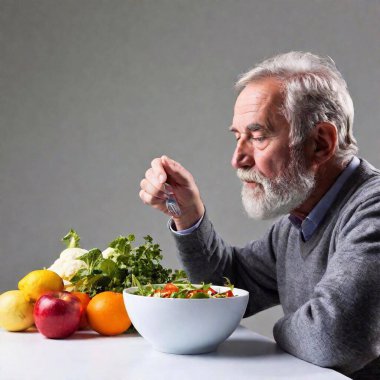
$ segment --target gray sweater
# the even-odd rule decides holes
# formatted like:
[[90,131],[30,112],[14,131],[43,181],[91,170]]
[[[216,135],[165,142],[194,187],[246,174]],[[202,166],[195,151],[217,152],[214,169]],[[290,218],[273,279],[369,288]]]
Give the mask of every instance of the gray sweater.
[[278,304],[282,305],[284,316],[274,325],[274,338],[282,349],[302,359],[320,366],[332,368],[356,379],[380,379],[380,172],[363,159],[360,165],[347,181],[316,232],[306,243],[301,239],[299,230],[294,227],[286,216],[277,220],[261,240],[252,241],[242,248],[229,245],[218,236],[206,214],[199,228],[189,235],[182,236],[174,235],[180,259],[192,282],[212,282],[218,284],[224,283],[223,276],[227,276],[236,287],[247,289],[251,294],[245,317]]

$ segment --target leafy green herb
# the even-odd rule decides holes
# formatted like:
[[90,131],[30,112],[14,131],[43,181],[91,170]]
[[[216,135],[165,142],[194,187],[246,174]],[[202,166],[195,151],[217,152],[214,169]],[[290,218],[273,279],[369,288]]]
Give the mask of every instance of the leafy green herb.
[[99,249],[95,248],[77,258],[82,261],[83,261],[87,264],[89,273],[90,272],[92,272],[102,260],[102,253]]
[[234,286],[229,279],[230,278],[224,277],[223,277],[226,281],[224,285],[225,287],[229,287],[232,292],[234,288]]
[[79,270],[71,280],[73,287],[76,291],[86,292],[91,296],[103,291],[109,290],[121,293],[123,289],[133,286],[137,286],[142,288],[141,284],[160,284],[177,280],[182,281],[187,277],[183,270],[175,270],[174,272],[170,269],[164,268],[160,263],[163,257],[159,245],[154,243],[152,238],[149,235],[144,237],[144,244],[134,247],[135,235],[129,235],[127,236],[119,236],[109,244],[107,257],[103,257],[102,252],[98,249],[93,249],[78,258],[86,263],[86,267]]
[[151,285],[149,284],[144,287],[141,284],[134,274],[132,274],[132,286],[138,288],[138,292],[146,295],[146,294],[150,293],[150,291]]

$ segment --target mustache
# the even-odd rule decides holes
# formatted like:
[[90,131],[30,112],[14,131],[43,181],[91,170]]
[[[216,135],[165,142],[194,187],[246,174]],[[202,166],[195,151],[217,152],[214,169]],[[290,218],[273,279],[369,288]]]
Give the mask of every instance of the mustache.
[[255,182],[261,184],[264,182],[267,182],[267,178],[257,171],[252,169],[248,169],[238,168],[236,173],[238,177],[241,181],[248,182]]

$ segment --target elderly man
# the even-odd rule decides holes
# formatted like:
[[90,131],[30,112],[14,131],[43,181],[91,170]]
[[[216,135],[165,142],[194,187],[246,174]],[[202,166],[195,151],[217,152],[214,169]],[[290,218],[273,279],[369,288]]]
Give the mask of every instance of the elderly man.
[[245,316],[250,316],[274,305],[281,304],[285,315],[274,326],[274,339],[284,350],[300,358],[318,365],[333,368],[355,379],[380,379],[380,172],[363,159],[356,157],[357,145],[352,133],[353,105],[344,80],[331,59],[322,58],[310,53],[290,52],[266,60],[241,77],[237,84],[238,92],[231,129],[237,142],[231,163],[242,183],[242,201],[249,216],[260,219],[281,216],[260,240],[252,241],[242,248],[229,245],[216,233],[209,219],[192,175],[178,163],[165,156],[155,159],[141,182],[140,196],[143,202],[169,215],[165,205],[166,195],[164,183],[171,185],[182,213],[171,218],[170,225],[183,265],[193,282],[206,281],[222,283],[225,275],[237,286],[248,290],[251,296]]

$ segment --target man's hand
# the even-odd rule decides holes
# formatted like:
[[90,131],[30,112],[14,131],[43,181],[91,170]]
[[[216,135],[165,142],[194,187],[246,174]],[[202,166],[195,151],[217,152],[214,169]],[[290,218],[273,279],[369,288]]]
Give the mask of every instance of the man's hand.
[[176,198],[182,213],[180,216],[173,216],[177,230],[183,230],[188,228],[195,224],[204,214],[204,206],[197,186],[192,175],[182,165],[166,156],[154,159],[151,163],[151,167],[145,172],[145,177],[140,184],[141,190],[139,195],[143,202],[171,216],[166,207],[166,195],[164,189],[165,182],[170,185]]

